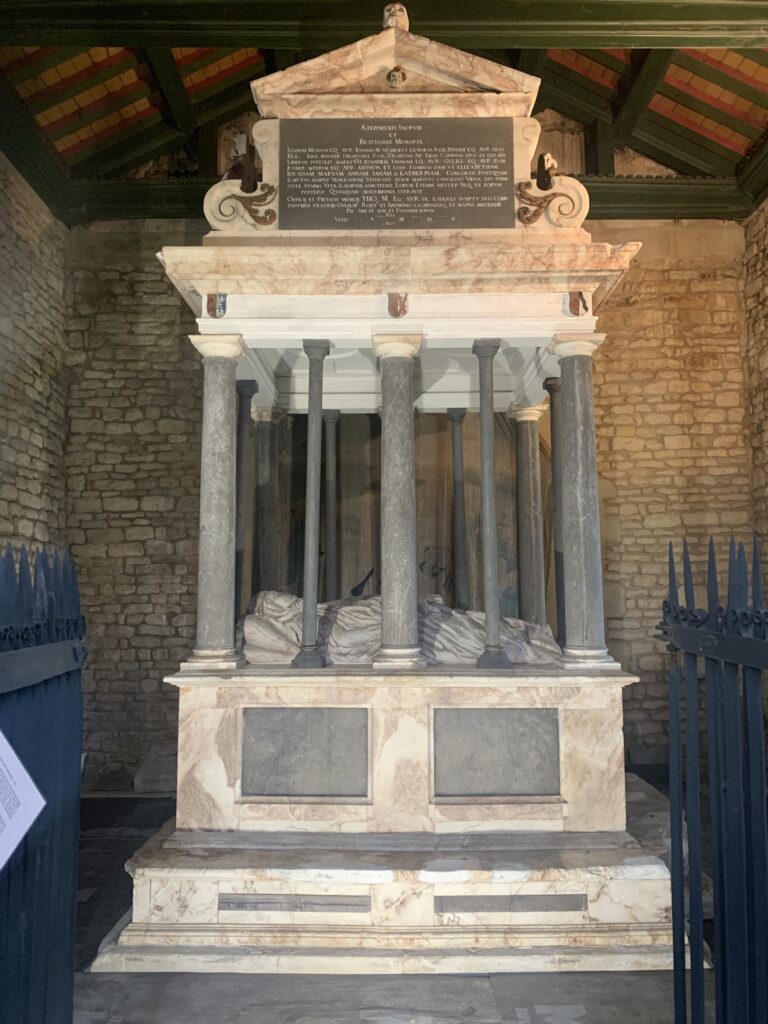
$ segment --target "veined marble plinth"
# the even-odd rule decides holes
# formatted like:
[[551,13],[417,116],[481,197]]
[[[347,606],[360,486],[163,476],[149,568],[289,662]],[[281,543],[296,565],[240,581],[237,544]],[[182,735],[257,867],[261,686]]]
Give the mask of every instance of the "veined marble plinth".
[[[361,832],[592,831],[622,831],[625,827],[622,715],[622,688],[636,679],[619,671],[572,672],[553,666],[492,671],[463,668],[404,672],[346,668],[328,670],[267,669],[262,666],[215,673],[187,669],[167,679],[180,689],[177,827],[182,830]],[[324,749],[329,772],[319,763],[311,770],[319,775],[348,776],[348,788],[323,779],[313,792],[301,792],[304,761]],[[275,772],[293,773],[289,781],[252,779],[265,771],[257,758],[265,743],[271,744]],[[250,720],[265,712],[273,716],[261,741]],[[530,787],[522,777],[537,757],[542,762]],[[277,733],[293,715],[297,721],[282,744]],[[305,712],[323,708],[324,720]],[[509,786],[499,785],[499,776],[509,776]],[[243,765],[251,781],[243,785]],[[311,733],[303,748],[303,729]],[[366,735],[351,738],[352,728]],[[334,772],[335,759],[344,770]],[[476,783],[464,788],[468,776]]]
[[[383,973],[663,969],[671,965],[669,873],[655,846],[646,850],[626,831],[621,712],[621,688],[634,679],[619,672],[570,673],[554,666],[525,671],[429,670],[415,674],[356,669],[314,670],[239,669],[217,674],[187,670],[171,678],[181,693],[178,816],[128,862],[134,881],[133,917],[105,941],[94,970]],[[331,766],[317,787],[345,787],[344,796],[253,795],[254,791],[284,786],[283,772],[305,785],[339,749],[352,767],[352,776]],[[509,796],[489,789],[516,788],[515,750],[496,761],[481,749],[499,746],[498,727],[524,750],[530,792]],[[311,748],[325,751],[315,763],[281,749],[281,730],[295,711],[312,713],[292,734],[301,746],[301,727],[311,730]],[[251,717],[278,711],[261,734],[254,733]],[[326,715],[340,710],[338,734]],[[464,784],[474,792],[444,795]]]
[[292,833],[183,833],[169,823],[127,865],[134,878],[133,920],[107,938],[92,969],[99,971],[193,971],[331,973],[436,973],[550,970],[664,969],[670,966],[669,875],[663,861],[645,852],[626,832],[597,834],[493,833],[466,835],[312,835]]

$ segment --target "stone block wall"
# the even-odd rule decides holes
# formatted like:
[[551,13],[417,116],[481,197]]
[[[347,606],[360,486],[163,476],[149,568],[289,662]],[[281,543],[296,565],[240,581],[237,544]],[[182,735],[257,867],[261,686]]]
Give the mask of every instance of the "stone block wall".
[[66,480],[63,455],[67,436],[67,400],[68,378],[66,342],[66,257],[68,232],[4,158],[0,158],[0,363],[0,543],[64,545]]
[[604,513],[604,555],[609,643],[613,655],[642,681],[625,691],[625,731],[631,759],[662,760],[666,757],[666,688],[663,646],[653,638],[667,584],[667,544],[672,539],[679,547],[687,536],[698,578],[702,583],[709,536],[716,537],[722,550],[731,534],[747,538],[751,535],[750,456],[745,418],[746,342],[742,271],[743,235],[739,225],[714,222],[605,223],[591,225],[595,241],[642,241],[644,245],[632,269],[599,309],[599,329],[608,335],[595,360],[595,386],[599,465]]
[[155,254],[164,244],[197,244],[200,229],[171,222],[109,222],[73,230],[71,243],[72,311],[69,340],[73,367],[69,408],[70,433],[66,461],[69,490],[68,531],[80,575],[83,608],[89,622],[90,654],[85,676],[85,739],[88,780],[104,788],[129,788],[137,767],[153,745],[173,743],[176,733],[176,689],[161,681],[190,653],[194,637],[202,370],[199,357],[186,336],[195,332],[194,317],[166,278]]
[[747,323],[747,412],[750,428],[750,442],[752,458],[752,495],[756,531],[764,544],[768,535],[768,224],[768,201],[745,223],[744,295]]

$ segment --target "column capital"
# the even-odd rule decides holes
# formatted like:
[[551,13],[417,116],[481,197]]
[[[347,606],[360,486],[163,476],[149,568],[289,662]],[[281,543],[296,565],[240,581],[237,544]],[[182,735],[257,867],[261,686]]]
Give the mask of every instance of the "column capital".
[[508,414],[518,422],[538,422],[548,407],[546,402],[532,406],[511,408]]
[[257,381],[253,380],[236,380],[236,393],[245,397],[252,397],[259,391]]
[[372,346],[375,353],[379,358],[403,357],[414,358],[419,355],[424,339],[423,334],[373,334],[372,339]]
[[220,335],[189,335],[189,339],[204,358],[217,358],[236,359],[246,351],[241,335],[237,334],[222,334]]
[[330,353],[330,344],[328,340],[324,339],[305,339],[303,342],[303,349],[305,353],[310,359],[315,358],[323,359]]
[[553,350],[559,359],[578,355],[591,356],[604,340],[607,335],[600,333],[592,333],[567,332],[555,334],[553,341]]
[[448,408],[446,413],[450,421],[453,422],[461,423],[465,417],[466,413],[466,409],[462,408]]
[[500,347],[500,339],[476,339],[473,344],[472,349],[473,354],[480,358],[486,357],[493,358],[497,353]]
[[327,423],[335,423],[339,421],[340,417],[340,410],[323,410],[322,414],[323,420]]
[[548,377],[543,382],[544,389],[551,395],[556,393],[560,393],[561,389],[561,382],[559,377]]

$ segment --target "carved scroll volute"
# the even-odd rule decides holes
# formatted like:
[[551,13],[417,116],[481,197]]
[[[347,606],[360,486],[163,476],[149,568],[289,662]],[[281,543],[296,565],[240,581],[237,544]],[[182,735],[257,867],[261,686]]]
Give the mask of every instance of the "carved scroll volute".
[[213,231],[225,231],[229,233],[249,233],[267,228],[274,229],[277,225],[277,186],[261,182],[253,193],[244,193],[241,189],[241,181],[229,179],[217,183],[206,194],[204,202],[204,214]]
[[516,185],[517,217],[519,223],[526,229],[536,231],[544,231],[553,229],[574,230],[580,229],[589,212],[589,197],[586,189],[576,178],[557,175],[552,178],[552,188],[548,190],[540,190],[535,180],[528,180],[520,182]]

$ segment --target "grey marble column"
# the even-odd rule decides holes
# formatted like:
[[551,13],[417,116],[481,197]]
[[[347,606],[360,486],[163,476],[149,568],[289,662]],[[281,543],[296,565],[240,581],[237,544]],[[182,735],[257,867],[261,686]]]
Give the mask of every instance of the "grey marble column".
[[546,623],[546,588],[543,533],[543,519],[538,422],[545,408],[542,404],[512,411],[516,422],[516,466],[518,589],[519,617],[525,621],[541,624]]
[[381,575],[382,635],[381,646],[373,661],[374,667],[409,669],[426,667],[427,662],[420,650],[418,628],[416,507],[413,402],[414,359],[418,354],[422,341],[422,335],[375,335],[372,346],[380,361],[381,383],[381,540],[382,556]]
[[317,615],[319,572],[320,495],[322,456],[322,410],[323,362],[330,349],[329,342],[325,340],[305,340],[304,349],[309,361],[307,455],[304,550],[302,640],[301,650],[291,663],[296,667],[309,668],[323,667],[323,659],[317,644]]
[[479,668],[503,668],[511,664],[500,642],[500,617],[497,526],[495,491],[495,427],[493,373],[493,360],[500,346],[499,339],[484,339],[474,341],[472,352],[478,357],[479,373],[481,471],[481,507],[485,625],[485,649],[476,662]]
[[[253,454],[253,442],[254,434],[251,416],[251,404],[253,396],[258,390],[257,382],[253,380],[238,380],[236,384],[237,404],[237,448],[236,471],[236,536],[235,559],[235,618],[239,617],[243,610],[243,587],[245,574],[245,557],[246,535],[249,517],[249,509],[253,513],[253,490],[247,487]],[[248,593],[245,599],[246,606],[252,594]]]
[[337,499],[337,431],[340,414],[339,410],[329,410],[322,412],[325,425],[325,591],[326,602],[338,599],[338,542]]
[[466,526],[462,426],[466,410],[453,408],[446,411],[451,425],[452,448],[453,516],[453,556],[454,590],[456,607],[461,610],[467,610],[469,606],[469,581],[466,534]]
[[244,350],[240,335],[193,336],[189,338],[203,356],[204,381],[201,456],[197,613],[196,643],[193,658],[196,662],[203,661],[213,667],[230,668],[238,664],[234,643],[236,448],[235,382],[236,360]]
[[555,336],[555,352],[560,357],[561,377],[561,450],[563,509],[565,640],[564,654],[568,660],[582,664],[613,664],[606,650],[604,619],[599,505],[592,376],[592,355],[603,335],[564,334]]
[[544,386],[549,394],[552,490],[554,571],[556,607],[556,640],[563,647],[565,642],[565,612],[564,591],[563,508],[561,452],[562,438],[561,415],[561,383],[559,378],[554,377],[544,380]]

